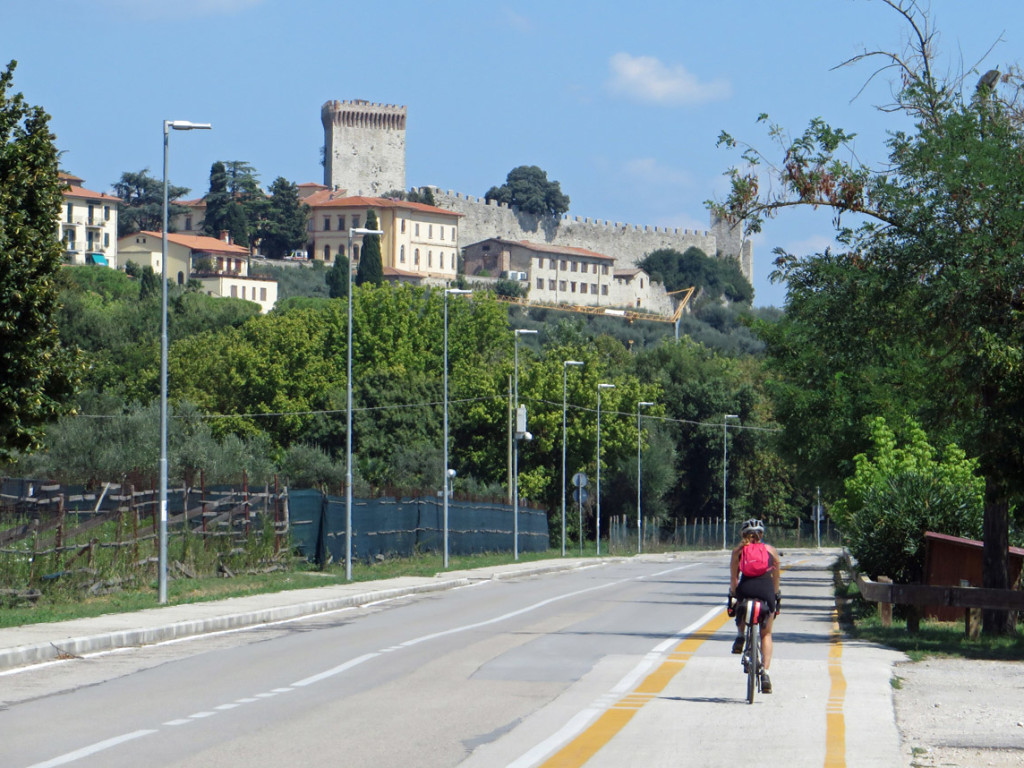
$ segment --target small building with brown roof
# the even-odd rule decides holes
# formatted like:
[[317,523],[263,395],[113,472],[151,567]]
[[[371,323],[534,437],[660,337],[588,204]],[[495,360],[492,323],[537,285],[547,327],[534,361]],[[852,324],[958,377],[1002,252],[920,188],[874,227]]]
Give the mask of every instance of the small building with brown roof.
[[[248,249],[216,238],[171,232],[167,236],[167,278],[182,286],[190,280],[201,282],[204,292],[216,296],[238,298],[258,303],[264,313],[272,309],[277,300],[278,284],[272,279],[248,276]],[[133,262],[140,266],[149,266],[159,275],[163,267],[162,256],[162,232],[142,231],[121,238],[118,242],[118,252],[123,263]]]

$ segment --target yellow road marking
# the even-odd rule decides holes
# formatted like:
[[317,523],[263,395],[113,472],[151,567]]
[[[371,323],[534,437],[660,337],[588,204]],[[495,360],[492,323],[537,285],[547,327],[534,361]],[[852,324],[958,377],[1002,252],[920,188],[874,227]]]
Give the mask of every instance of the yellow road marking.
[[826,745],[825,768],[845,768],[845,722],[843,709],[846,690],[846,683],[842,668],[842,644],[837,611],[833,611],[833,619],[830,643],[828,667],[831,685],[826,711]]
[[580,768],[625,727],[636,712],[663,690],[674,676],[680,671],[701,645],[729,621],[728,615],[722,611],[677,645],[662,664],[639,683],[634,690],[619,700],[584,731],[541,765],[541,768]]

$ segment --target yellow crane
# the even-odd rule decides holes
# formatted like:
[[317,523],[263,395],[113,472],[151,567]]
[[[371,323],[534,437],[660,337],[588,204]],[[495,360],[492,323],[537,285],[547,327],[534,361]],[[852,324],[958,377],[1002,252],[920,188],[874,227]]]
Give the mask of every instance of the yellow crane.
[[695,285],[688,288],[670,292],[666,295],[683,294],[672,315],[668,316],[630,310],[584,305],[558,304],[531,302],[526,299],[495,295],[494,298],[504,302],[530,309],[545,309],[572,312],[598,316],[620,317],[625,319],[631,323],[637,320],[672,323],[675,325],[677,340],[679,321],[686,307],[696,290]]

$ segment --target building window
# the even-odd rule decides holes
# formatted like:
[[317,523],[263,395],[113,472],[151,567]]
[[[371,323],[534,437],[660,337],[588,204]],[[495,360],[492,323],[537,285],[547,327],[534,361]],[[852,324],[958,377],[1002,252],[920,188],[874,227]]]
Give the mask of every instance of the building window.
[[483,245],[482,247],[482,251],[486,252],[490,251],[490,245]]
[[560,264],[560,268],[562,271],[566,271],[567,267],[567,263],[565,260],[561,260]]
[[543,278],[538,277],[537,279],[536,277],[536,286],[538,290],[539,290],[543,289],[544,282]]
[[592,283],[591,286],[591,293],[595,295],[599,294],[598,293],[598,283]]
[[323,231],[330,231],[331,227],[331,222],[330,217],[326,216],[323,219]]
[[601,294],[607,296],[608,294],[608,287],[607,285],[603,285],[602,287],[601,285]]
[[400,230],[403,235],[406,231],[406,221],[403,217],[403,219],[401,219],[401,226]]
[[570,271],[574,273],[578,271],[578,266],[577,262],[573,261],[570,266]]
[[339,231],[346,231],[346,215],[338,215],[338,227]]
[[574,281],[570,283],[570,292],[572,293],[576,293],[577,287],[577,283]]
[[404,244],[400,246],[400,263],[404,264],[405,262],[405,246]]
[[323,250],[323,259],[326,263],[331,260],[331,249],[330,245],[324,245]]
[[110,237],[109,233],[104,232],[104,248],[108,248],[110,244]]
[[451,258],[451,270],[454,272],[457,268],[456,253],[453,252]]
[[433,235],[433,229],[432,224],[428,226],[428,238],[432,239]]
[[603,275],[607,275],[609,274],[607,265],[603,265],[602,268],[602,273]]
[[553,291],[557,290],[556,289],[556,281],[552,279],[548,279],[548,290]]
[[233,298],[237,298],[237,286],[233,285],[230,288],[230,296]]
[[567,285],[566,281],[564,280],[560,280],[559,283],[559,291],[564,292],[566,291]]
[[69,224],[73,221],[73,204],[68,203],[66,207],[66,220]]
[[185,225],[184,227],[187,232],[192,230],[192,216],[185,216]]
[[352,245],[352,258],[354,263],[358,263],[360,257],[361,249],[359,245]]
[[360,215],[352,215],[352,221],[351,226],[354,228],[360,228]]
[[261,287],[260,290],[260,301],[264,303],[267,299],[267,290],[265,287]]
[[428,268],[432,268],[432,251],[428,251]]
[[418,247],[414,252],[414,265],[419,267],[420,263],[420,253]]
[[65,234],[66,236],[66,244],[68,250],[75,250],[75,230],[71,229],[67,229]]
[[640,287],[641,291],[644,287],[643,280],[641,277],[640,282]]
[[451,239],[453,242],[456,241],[456,228],[452,226],[451,231]]
[[587,293],[587,284],[582,282],[580,284],[580,291],[583,295]]

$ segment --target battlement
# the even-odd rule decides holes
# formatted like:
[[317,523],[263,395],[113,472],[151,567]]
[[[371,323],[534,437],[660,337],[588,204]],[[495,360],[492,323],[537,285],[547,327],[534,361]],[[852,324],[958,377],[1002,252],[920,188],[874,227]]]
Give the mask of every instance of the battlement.
[[406,130],[406,106],[378,103],[372,103],[365,100],[344,101],[334,100],[325,103],[321,110],[324,127],[334,126],[386,130]]
[[[695,230],[615,222],[565,214],[560,217],[560,223],[573,223],[597,226],[619,231],[646,232],[688,237],[710,237],[712,233],[708,230]],[[509,209],[508,204],[482,198],[448,190],[442,193],[438,188],[432,188],[436,198],[439,194],[450,199],[467,203],[471,205],[481,205]]]

